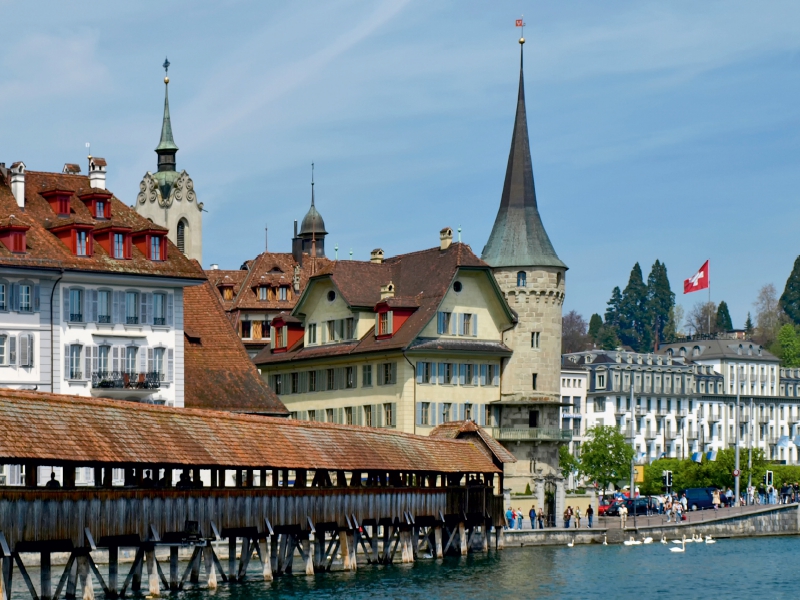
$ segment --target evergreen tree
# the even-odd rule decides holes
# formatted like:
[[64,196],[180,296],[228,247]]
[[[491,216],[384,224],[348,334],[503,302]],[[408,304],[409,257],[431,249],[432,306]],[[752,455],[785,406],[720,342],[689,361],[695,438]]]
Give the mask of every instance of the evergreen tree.
[[619,308],[619,318],[618,335],[623,344],[629,346],[634,350],[640,352],[650,349],[652,336],[648,322],[647,309],[647,290],[639,263],[637,261],[631,272],[628,284],[623,292]]
[[622,302],[622,295],[619,287],[617,285],[612,291],[612,295],[607,304],[607,308],[605,314],[605,325],[616,329],[619,325],[620,306]]
[[670,315],[675,303],[675,295],[671,290],[668,278],[666,266],[658,260],[656,260],[648,277],[647,288],[646,313],[650,328],[650,341],[661,343],[666,341],[665,329],[670,325]]
[[588,333],[589,337],[592,342],[597,343],[598,334],[603,326],[603,322],[602,317],[596,313],[591,316],[589,324]]
[[748,336],[752,335],[754,328],[751,317],[750,312],[748,312],[747,317],[745,324],[745,332]]
[[800,255],[796,260],[792,271],[788,279],[783,293],[780,298],[779,303],[781,308],[795,325],[800,324]]
[[729,331],[733,329],[732,322],[727,304],[725,301],[721,301],[717,307],[716,320],[716,331],[721,332]]
[[622,345],[616,333],[616,328],[608,325],[603,325],[599,331],[595,342],[598,348],[606,350],[613,350]]

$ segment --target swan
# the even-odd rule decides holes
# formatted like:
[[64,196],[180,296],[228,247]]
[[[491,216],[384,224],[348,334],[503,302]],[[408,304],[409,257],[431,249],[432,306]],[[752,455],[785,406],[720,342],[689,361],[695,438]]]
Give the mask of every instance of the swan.
[[715,540],[710,536],[707,535],[705,539],[705,543],[708,544],[712,544],[716,543],[716,540]]
[[665,535],[662,534],[661,541],[662,544],[666,544],[668,543],[666,539]]
[[[681,540],[675,539],[676,540],[672,540],[673,545],[674,544],[681,545],[683,542]],[[685,535],[684,538],[685,540]]]
[[636,542],[635,541],[633,537],[632,535],[629,540],[622,541],[625,546],[628,546],[635,545]]
[[687,539],[686,540],[685,535],[683,539],[684,539],[685,543],[693,543],[695,541],[694,537]]
[[607,536],[608,535],[604,534],[604,537],[602,545],[606,546],[607,544],[608,546],[607,540]]
[[648,544],[653,543],[653,538],[648,536],[643,539],[643,543],[645,544]]
[[684,535],[680,548],[674,547],[676,548],[669,548],[670,552],[678,553],[682,553],[685,552],[685,544],[687,540],[686,539]]
[[571,548],[574,547],[575,538],[573,536],[573,539],[566,545]]

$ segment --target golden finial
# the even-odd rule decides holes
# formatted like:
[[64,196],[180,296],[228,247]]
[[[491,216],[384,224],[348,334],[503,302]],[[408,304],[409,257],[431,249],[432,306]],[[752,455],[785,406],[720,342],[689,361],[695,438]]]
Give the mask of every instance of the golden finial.
[[167,77],[164,78],[164,83],[167,84],[169,83],[169,78]]
[[165,60],[162,66],[165,70],[165,74],[164,83],[167,84],[169,83],[168,73],[168,69],[170,65],[170,62],[165,57]]
[[521,45],[525,43],[525,38],[523,37],[522,36],[519,40],[519,42]]

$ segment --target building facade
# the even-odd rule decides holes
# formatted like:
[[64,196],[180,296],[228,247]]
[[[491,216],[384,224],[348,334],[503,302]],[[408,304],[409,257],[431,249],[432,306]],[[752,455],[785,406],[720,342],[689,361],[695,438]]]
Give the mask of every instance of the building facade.
[[[192,179],[185,170],[177,171],[176,156],[178,149],[173,137],[168,94],[169,77],[165,77],[165,99],[161,135],[159,143],[155,150],[158,157],[156,173],[147,172],[141,181],[135,207],[137,212],[154,223],[166,228],[169,238],[177,248],[189,258],[196,260],[202,264],[202,220],[203,204],[198,202]],[[166,61],[165,68],[170,64]]]

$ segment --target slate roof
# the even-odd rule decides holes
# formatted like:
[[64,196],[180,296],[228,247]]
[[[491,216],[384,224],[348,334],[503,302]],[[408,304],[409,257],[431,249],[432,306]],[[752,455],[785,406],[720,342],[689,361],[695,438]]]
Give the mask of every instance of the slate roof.
[[0,457],[5,463],[29,459],[56,466],[68,460],[74,463],[109,463],[178,465],[201,468],[217,467],[408,471],[432,471],[448,473],[497,473],[500,469],[472,442],[419,436],[386,430],[193,409],[160,407],[122,401],[0,389]]
[[534,183],[525,104],[521,46],[520,76],[517,107],[511,146],[499,210],[492,231],[482,254],[482,258],[493,267],[520,266],[546,266],[567,268],[557,255],[543,225],[538,209]]
[[[705,360],[727,358],[744,361],[751,361],[776,363],[781,362],[778,358],[758,344],[748,340],[713,339],[709,340],[686,341],[660,345],[658,354],[666,354],[672,351],[674,357],[680,357],[680,349],[685,349],[685,356],[687,360]],[[693,350],[696,346],[701,353],[697,356],[693,356]],[[743,354],[738,354],[740,346]]]
[[[310,284],[326,279],[331,281],[348,305],[356,309],[372,310],[380,300],[381,287],[393,281],[397,297],[415,299],[419,306],[389,339],[377,339],[372,330],[361,339],[355,342],[317,346],[303,347],[302,340],[287,352],[273,354],[270,348],[264,348],[254,359],[255,364],[263,364],[338,355],[405,349],[416,340],[425,325],[435,317],[437,310],[459,269],[468,268],[485,271],[490,282],[494,282],[490,268],[474,254],[469,246],[462,243],[455,243],[443,251],[438,247],[392,257],[381,263],[354,261],[333,261],[311,278]],[[481,340],[463,340],[464,349],[483,351]],[[302,314],[302,298],[294,310],[294,314]]]
[[[0,243],[0,265],[9,266],[74,270],[195,279],[206,279],[201,269],[186,257],[167,239],[167,261],[151,261],[134,245],[132,249],[132,260],[113,259],[98,243],[94,243],[94,254],[90,257],[79,257],[49,230],[60,225],[75,223],[90,224],[97,228],[106,227],[106,221],[93,219],[90,210],[77,195],[92,192],[87,175],[25,171],[25,210],[18,206],[6,179],[0,175],[0,215],[13,215],[15,224],[22,223],[30,227],[26,234],[27,250],[26,254],[14,254]],[[114,223],[136,230],[148,227],[156,228],[152,223],[112,195],[111,201],[112,219]],[[40,193],[56,188],[73,192],[70,202],[70,218],[60,218]]]
[[288,410],[263,380],[248,356],[240,340],[215,297],[215,292],[207,281],[201,285],[185,288],[184,297],[185,407],[204,408],[280,416],[288,416]]
[[472,420],[463,420],[442,423],[436,427],[430,432],[429,436],[435,438],[460,439],[468,439],[474,435],[479,437],[485,446],[478,444],[478,446],[485,449],[488,455],[492,456],[500,463],[510,463],[517,462],[517,458],[492,437]]

